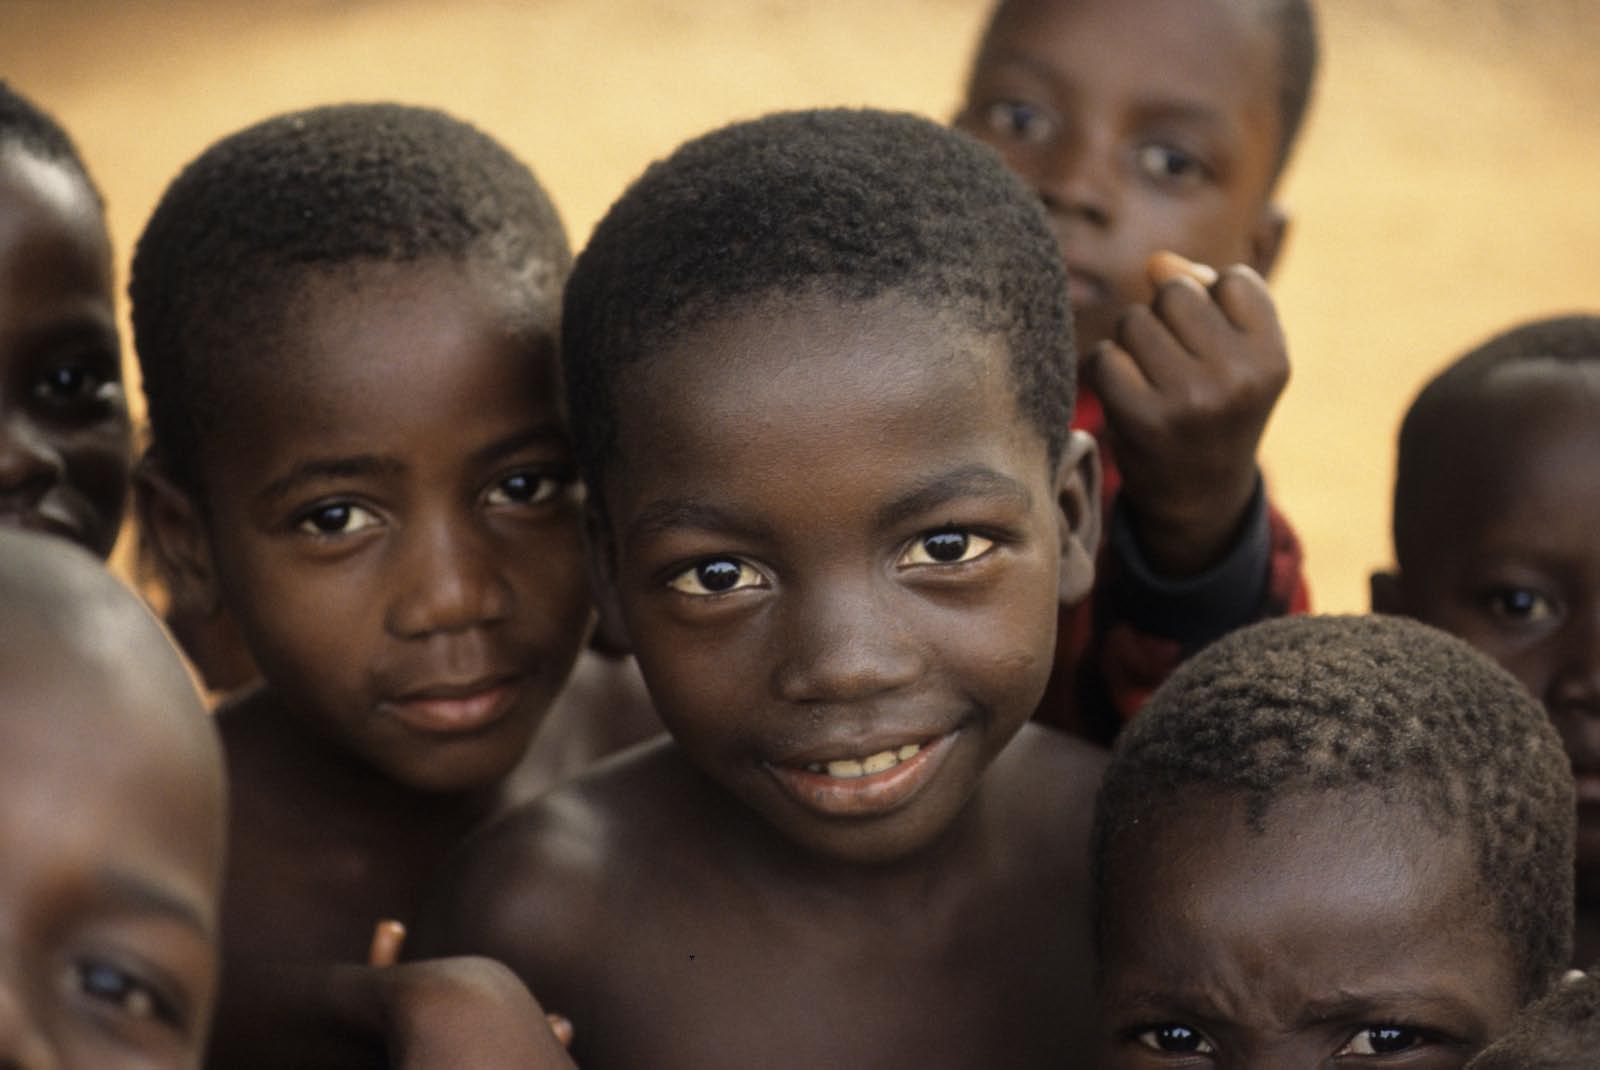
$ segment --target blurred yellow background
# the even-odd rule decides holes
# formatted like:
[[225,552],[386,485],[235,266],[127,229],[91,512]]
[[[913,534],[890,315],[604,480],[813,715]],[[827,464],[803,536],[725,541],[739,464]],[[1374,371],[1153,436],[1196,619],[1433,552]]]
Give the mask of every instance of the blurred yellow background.
[[[56,114],[76,137],[107,197],[121,264],[167,180],[215,138],[279,111],[340,100],[390,99],[441,106],[498,136],[533,165],[561,207],[576,247],[620,189],[651,160],[713,125],[783,107],[848,103],[903,108],[942,118],[952,113],[986,0],[379,0],[0,0],[0,74]],[[1276,496],[1303,534],[1318,609],[1365,610],[1367,572],[1388,561],[1388,501],[1394,429],[1408,399],[1431,370],[1486,335],[1525,317],[1600,306],[1600,200],[1594,165],[1600,157],[1600,70],[1590,51],[1600,39],[1600,6],[1586,0],[1321,0],[1325,66],[1305,138],[1282,195],[1296,218],[1288,253],[1275,280],[1296,374],[1270,428],[1263,458]]]

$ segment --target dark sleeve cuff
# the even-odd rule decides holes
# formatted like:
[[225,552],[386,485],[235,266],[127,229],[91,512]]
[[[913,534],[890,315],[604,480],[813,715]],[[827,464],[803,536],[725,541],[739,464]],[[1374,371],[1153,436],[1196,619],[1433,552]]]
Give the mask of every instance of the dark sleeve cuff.
[[1111,574],[1100,609],[1104,619],[1124,621],[1143,632],[1180,641],[1191,649],[1259,618],[1270,581],[1271,559],[1270,527],[1263,484],[1258,474],[1255,489],[1233,546],[1221,561],[1201,575],[1176,580],[1158,576],[1144,558],[1120,495],[1113,506],[1108,539]]

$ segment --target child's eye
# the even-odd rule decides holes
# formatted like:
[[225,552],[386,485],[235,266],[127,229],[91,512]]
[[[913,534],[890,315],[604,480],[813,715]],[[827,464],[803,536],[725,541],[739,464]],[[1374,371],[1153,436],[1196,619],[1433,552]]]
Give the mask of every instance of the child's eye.
[[1143,1030],[1135,1038],[1147,1048],[1165,1053],[1186,1054],[1214,1054],[1214,1047],[1198,1032],[1183,1025],[1163,1025]]
[[115,377],[107,374],[91,360],[66,360],[52,365],[34,382],[32,390],[34,397],[47,405],[57,408],[76,408],[90,404],[107,405],[120,400],[123,386]]
[[994,546],[993,540],[965,531],[948,530],[932,532],[919,536],[905,549],[896,565],[903,567],[965,563],[981,557]]
[[984,124],[990,131],[1010,139],[1033,144],[1041,144],[1047,142],[1055,135],[1057,124],[1053,115],[1044,108],[1017,100],[1001,100],[990,104],[982,111]]
[[1401,1026],[1371,1026],[1362,1028],[1335,1055],[1367,1056],[1393,1054],[1408,1051],[1425,1043],[1428,1038],[1419,1030]]
[[348,502],[333,502],[314,507],[302,514],[296,525],[296,530],[310,535],[321,536],[349,535],[377,525],[380,521],[371,511]]
[[668,582],[668,586],[682,593],[695,596],[709,596],[723,594],[738,590],[768,586],[765,577],[754,567],[735,558],[724,557],[704,560],[673,576]]
[[1172,146],[1159,143],[1151,143],[1142,146],[1137,150],[1136,159],[1138,167],[1146,174],[1159,182],[1188,184],[1206,177],[1206,168],[1194,155]]
[[102,961],[83,961],[75,965],[75,983],[80,992],[94,1001],[108,1006],[124,1017],[135,1021],[156,1020],[175,1025],[181,1024],[181,1015],[176,1005],[153,985],[142,980],[123,968]]
[[1541,593],[1531,588],[1509,586],[1490,590],[1483,597],[1483,602],[1491,616],[1519,623],[1532,623],[1549,619],[1555,615],[1555,608],[1551,600]]
[[546,474],[525,471],[511,474],[502,478],[489,490],[486,499],[489,505],[526,505],[537,504],[554,498],[567,485],[565,481]]

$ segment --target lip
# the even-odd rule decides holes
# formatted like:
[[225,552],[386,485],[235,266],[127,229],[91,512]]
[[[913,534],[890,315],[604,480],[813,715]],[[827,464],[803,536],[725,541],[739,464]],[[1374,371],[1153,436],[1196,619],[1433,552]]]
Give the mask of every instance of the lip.
[[827,818],[858,819],[880,816],[901,808],[933,781],[948,757],[961,730],[957,729],[941,735],[930,737],[903,736],[892,742],[868,744],[848,757],[858,757],[911,744],[920,744],[920,750],[914,755],[881,772],[850,778],[835,777],[807,769],[808,765],[825,764],[830,758],[819,755],[778,763],[769,763],[764,767],[782,789],[804,808]]
[[1068,265],[1067,273],[1069,301],[1074,310],[1107,303],[1110,298],[1110,287],[1104,278],[1098,274]]
[[381,710],[409,728],[424,734],[444,737],[466,735],[481,732],[498,724],[510,711],[521,694],[523,677],[502,675],[472,681],[436,683],[417,688],[378,704]]

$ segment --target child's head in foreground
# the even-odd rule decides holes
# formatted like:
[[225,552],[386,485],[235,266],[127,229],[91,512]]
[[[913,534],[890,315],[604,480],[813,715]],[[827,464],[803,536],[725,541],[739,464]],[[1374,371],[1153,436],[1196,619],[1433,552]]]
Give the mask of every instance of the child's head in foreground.
[[702,136],[651,168],[613,207],[578,260],[565,299],[563,348],[576,445],[591,491],[602,568],[661,716],[691,761],[793,841],[829,858],[876,860],[905,856],[931,843],[972,795],[987,764],[1034,710],[1049,671],[1058,599],[1076,603],[1090,587],[1097,515],[1093,446],[1069,431],[1074,365],[1061,265],[1036,201],[981,145],[920,118],[865,110],[779,114]]
[[223,849],[224,776],[213,732],[177,653],[143,605],[90,556],[58,540],[0,531],[0,810],[0,1023],[0,1066],[88,1069],[198,1067],[215,996],[218,905]]
[[582,563],[576,476],[559,402],[556,332],[569,251],[555,210],[529,170],[490,137],[436,110],[382,104],[326,107],[273,118],[215,143],[173,180],[138,243],[130,288],[136,341],[152,423],[146,513],[168,568],[231,613],[276,702],[310,731],[404,785],[438,792],[484,787],[513,769],[582,645],[590,610]]
[[1460,358],[1426,386],[1409,409],[1400,433],[1393,513],[1397,572],[1373,577],[1374,609],[1411,615],[1460,636],[1504,666],[1543,702],[1569,752],[1579,790],[1578,892],[1590,904],[1600,903],[1600,582],[1600,347],[1600,316],[1573,316],[1532,322],[1500,334]]
[[1566,967],[1572,941],[1572,784],[1559,742],[1540,708],[1510,676],[1455,638],[1401,617],[1279,619],[1234,633],[1198,654],[1164,685],[1119,740],[1101,792],[1094,843],[1106,1067],[1135,1067],[1186,1056],[1230,1066],[1321,1067],[1340,1056],[1396,1055],[1409,1066],[1456,1067],[1504,1029],[1515,1011],[1553,986]]
[[1067,266],[1081,353],[1113,335],[1122,311],[1153,296],[1145,265],[1151,254],[1166,249],[1217,267],[1244,262],[1266,276],[1277,259],[1287,221],[1272,195],[1302,123],[1317,65],[1318,41],[1309,0],[1002,0],[996,6],[975,57],[957,124],[997,148],[1043,200]]
[[112,253],[99,194],[69,136],[50,116],[0,81],[0,524],[64,536],[105,558],[117,539],[129,483],[131,444],[114,310]]
[[1600,977],[1592,972],[1565,981],[1547,996],[1520,1013],[1510,1030],[1470,1062],[1466,1070],[1591,1070],[1600,1065]]

